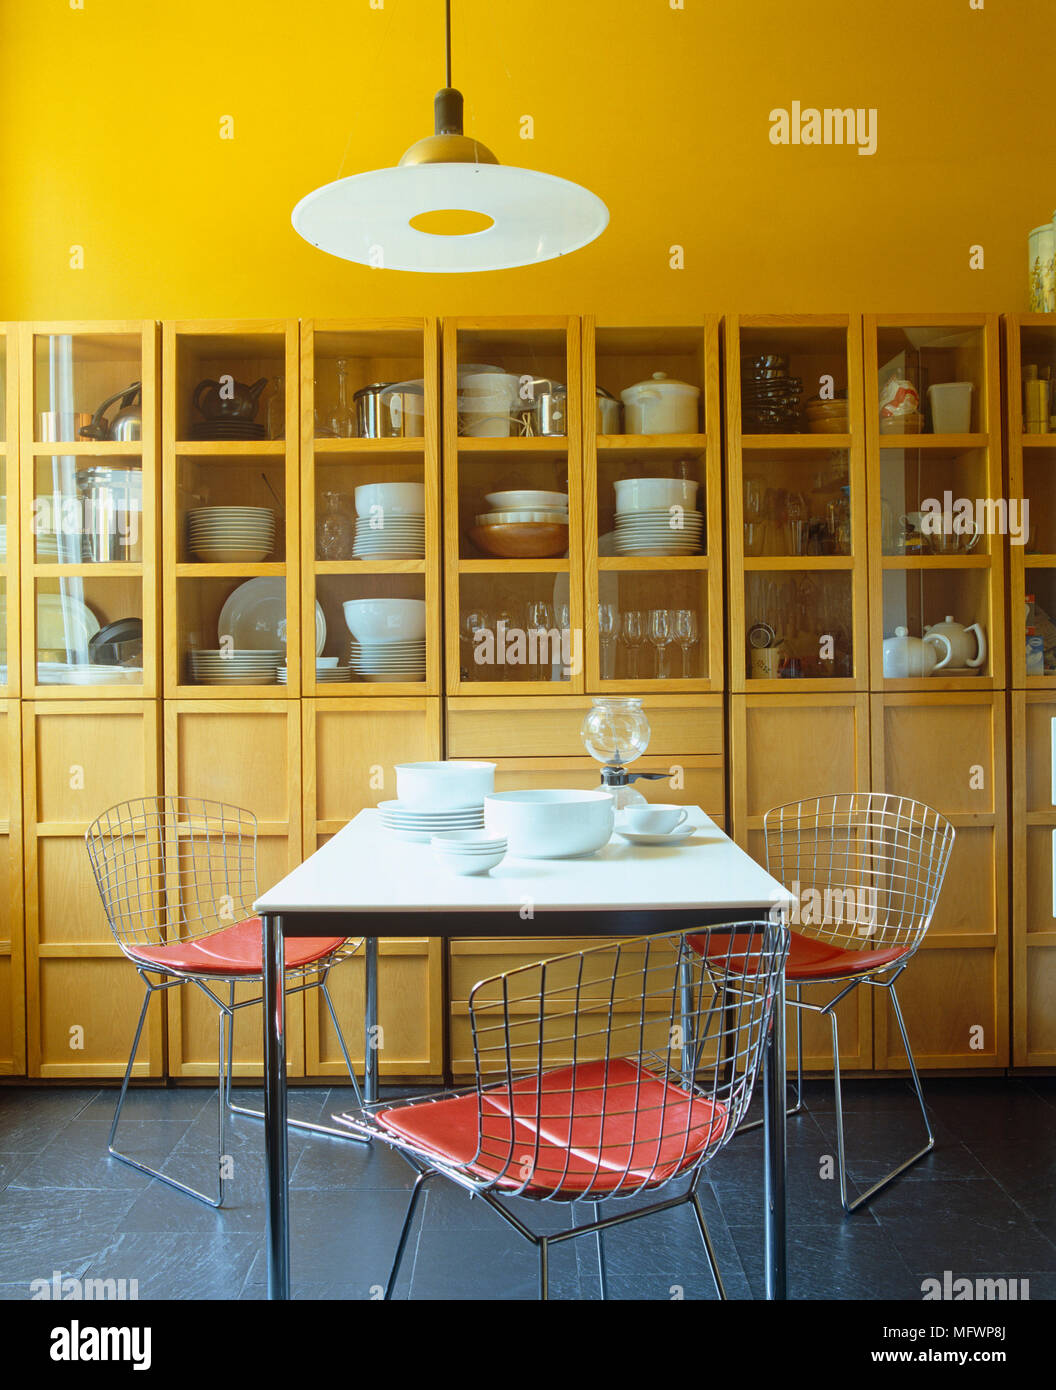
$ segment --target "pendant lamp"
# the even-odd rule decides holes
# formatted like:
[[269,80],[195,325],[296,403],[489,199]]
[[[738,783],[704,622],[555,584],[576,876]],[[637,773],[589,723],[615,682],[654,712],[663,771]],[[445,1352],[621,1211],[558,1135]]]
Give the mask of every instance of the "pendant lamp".
[[[335,256],[374,267],[431,273],[469,273],[530,265],[574,252],[596,239],[608,224],[608,209],[597,196],[573,182],[534,170],[502,165],[488,148],[463,132],[463,96],[451,86],[451,0],[446,0],[446,85],[434,98],[435,133],[411,145],[397,166],[349,176],[323,186],[306,195],[292,211],[292,226],[308,243]],[[411,224],[434,214],[447,214],[446,224],[487,223],[481,230],[431,232]]]

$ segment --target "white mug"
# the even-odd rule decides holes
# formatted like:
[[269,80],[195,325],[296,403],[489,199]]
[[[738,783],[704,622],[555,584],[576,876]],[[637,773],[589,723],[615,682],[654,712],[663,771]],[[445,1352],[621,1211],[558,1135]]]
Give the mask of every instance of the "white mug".
[[671,833],[688,818],[688,810],[684,807],[662,804],[647,804],[624,807],[621,816],[624,828],[636,833],[661,834]]

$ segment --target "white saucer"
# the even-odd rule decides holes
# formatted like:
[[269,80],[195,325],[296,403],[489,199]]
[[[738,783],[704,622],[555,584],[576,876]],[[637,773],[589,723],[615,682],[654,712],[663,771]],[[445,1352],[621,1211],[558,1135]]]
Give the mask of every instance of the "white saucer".
[[634,844],[655,845],[678,843],[693,835],[700,827],[684,824],[677,827],[672,831],[665,833],[656,833],[636,832],[616,826],[615,830],[617,834]]

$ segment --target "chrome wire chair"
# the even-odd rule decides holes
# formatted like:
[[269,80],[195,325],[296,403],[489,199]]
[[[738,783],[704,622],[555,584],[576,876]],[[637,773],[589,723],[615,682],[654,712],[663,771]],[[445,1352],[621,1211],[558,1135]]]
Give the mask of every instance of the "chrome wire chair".
[[[692,1205],[717,1293],[726,1296],[696,1188],[705,1166],[732,1137],[748,1108],[780,986],[789,930],[781,923],[759,922],[711,929],[706,961],[686,944],[685,933],[667,933],[611,942],[509,971],[475,985],[469,1000],[477,1083],[472,1089],[370,1105],[334,1118],[355,1132],[391,1145],[417,1172],[384,1297],[391,1298],[423,1184],[439,1175],[481,1199],[539,1251],[539,1297],[547,1299],[549,1247],[588,1234],[595,1234],[603,1299],[606,1293],[603,1231],[687,1203]],[[537,1233],[503,1204],[511,1197],[589,1205],[592,1219],[557,1232]],[[683,1178],[685,1190],[638,1208],[601,1216],[601,1206],[644,1193],[658,1193]]]
[[[159,796],[126,801],[107,810],[86,830],[86,846],[107,919],[122,953],[133,963],[145,986],[145,993],[108,1140],[109,1155],[215,1208],[223,1203],[225,1113],[263,1119],[263,1113],[232,1102],[231,1073],[235,1013],[261,1002],[262,994],[236,1000],[236,987],[247,982],[262,986],[261,919],[252,915],[251,905],[257,896],[257,819],[251,812],[230,804],[187,797]],[[115,1138],[152,995],[187,984],[196,986],[219,1010],[218,1138],[217,1193],[215,1198],[116,1149]],[[286,955],[286,996],[318,988],[323,995],[356,1096],[361,1094],[326,981],[333,966],[352,957],[362,943],[339,938],[305,938],[289,942]],[[343,1129],[290,1119],[290,1126],[345,1139],[358,1137]],[[228,984],[226,1001],[217,987]]]
[[[795,1103],[787,1110],[791,1116],[803,1110],[802,1014],[807,1010],[828,1018],[832,1033],[836,1130],[841,1200],[847,1214],[857,1209],[934,1148],[934,1139],[895,984],[919,947],[933,918],[955,838],[955,828],[937,811],[911,798],[881,793],[852,793],[801,800],[771,809],[764,818],[766,869],[791,892],[796,902],[786,974],[786,1004],[795,1010],[797,1054]],[[849,1199],[839,1052],[837,1006],[861,984],[887,990],[899,1028],[926,1134],[925,1145],[853,1200]],[[836,993],[824,1004],[805,1001],[802,990],[808,985],[836,987]]]

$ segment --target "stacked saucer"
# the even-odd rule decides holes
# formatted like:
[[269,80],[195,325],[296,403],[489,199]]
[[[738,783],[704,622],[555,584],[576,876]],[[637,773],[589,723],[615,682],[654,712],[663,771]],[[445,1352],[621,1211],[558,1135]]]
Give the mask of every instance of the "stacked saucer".
[[285,656],[284,650],[245,650],[199,649],[190,652],[190,669],[193,682],[206,685],[275,684],[277,679],[277,668]]
[[363,559],[420,559],[425,557],[425,516],[389,512],[369,517],[356,516],[353,556]]
[[378,806],[380,821],[385,830],[396,837],[404,840],[428,843],[434,835],[449,831],[483,830],[484,824],[483,802],[465,807],[448,809],[420,809],[398,800],[381,801]]
[[616,555],[668,556],[693,555],[700,553],[703,534],[703,515],[698,511],[667,508],[650,509],[616,514],[614,549]]
[[399,682],[424,681],[426,676],[426,647],[425,638],[388,642],[359,643],[354,638],[350,644],[349,663],[352,671],[359,679],[370,682],[395,681]]
[[265,424],[253,421],[221,419],[192,421],[190,439],[200,441],[251,440],[264,440],[267,436]]
[[191,509],[188,513],[188,543],[190,551],[196,558],[211,562],[257,562],[266,559],[274,548],[276,524],[274,511],[267,507],[213,506]]
[[[338,683],[348,683],[351,679],[351,669],[348,665],[340,666],[337,658],[316,658],[316,680],[317,684]],[[285,686],[288,682],[287,666],[283,664],[277,668],[277,683]]]

